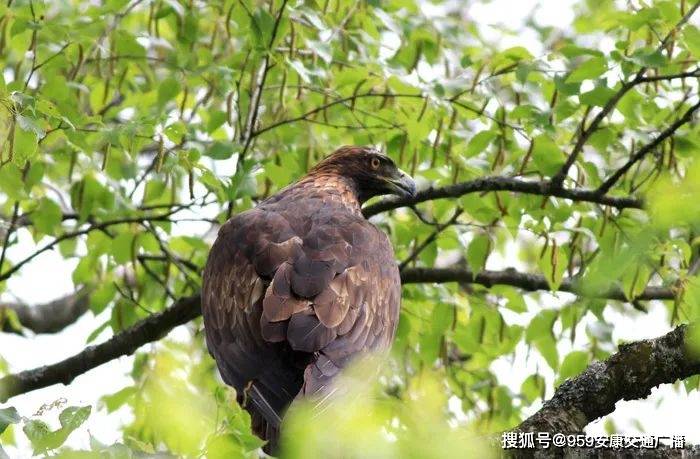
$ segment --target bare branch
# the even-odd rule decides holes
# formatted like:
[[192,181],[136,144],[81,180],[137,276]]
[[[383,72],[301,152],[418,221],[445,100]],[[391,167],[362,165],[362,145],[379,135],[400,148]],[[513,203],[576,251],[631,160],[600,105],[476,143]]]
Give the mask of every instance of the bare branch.
[[[332,100],[295,117],[284,119],[261,128],[251,133],[251,137],[256,137],[266,132],[285,125],[303,121],[308,122],[310,117],[337,105],[342,105],[346,106],[349,102],[349,107],[353,107],[356,100],[367,98],[397,98],[420,99],[425,99],[429,96],[421,93],[405,93],[375,92],[371,90],[365,93],[357,94]],[[478,109],[470,106],[453,98],[449,98],[446,102],[478,115],[486,117],[500,126],[510,128],[526,137],[521,127],[506,123],[485,113],[483,109]]]
[[0,255],[0,271],[1,271],[6,257],[6,253],[9,246],[9,242],[12,234],[18,222],[19,201],[15,201],[13,208],[13,211],[9,226],[3,235],[4,239],[1,250]]
[[696,69],[692,71],[682,72],[674,74],[658,75],[654,75],[642,77],[639,81],[642,83],[656,82],[661,81],[670,81],[676,79],[691,78],[695,78],[700,77],[700,69]]
[[65,233],[57,237],[20,261],[5,271],[0,273],[0,281],[6,280],[35,258],[45,252],[52,249],[60,243],[60,242],[82,236],[96,230],[104,230],[111,226],[132,223],[142,223],[146,221],[169,221],[169,217],[177,210],[160,215],[135,217],[129,217],[101,222],[92,224],[86,228],[70,232]]
[[422,243],[418,244],[406,259],[399,264],[399,271],[403,271],[406,267],[418,257],[422,251],[426,249],[432,242],[434,242],[440,233],[455,223],[459,217],[463,212],[462,208],[456,210],[453,216],[450,220],[443,224],[438,223],[433,231]]

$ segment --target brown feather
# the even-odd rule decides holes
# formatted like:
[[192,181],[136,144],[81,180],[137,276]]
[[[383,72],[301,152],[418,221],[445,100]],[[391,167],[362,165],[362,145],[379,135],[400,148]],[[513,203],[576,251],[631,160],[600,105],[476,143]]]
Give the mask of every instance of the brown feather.
[[295,397],[319,394],[329,389],[333,379],[353,358],[366,352],[387,350],[397,327],[400,296],[400,278],[388,237],[362,217],[360,197],[364,192],[351,177],[363,172],[365,149],[347,147],[341,149],[309,172],[304,178],[263,202],[256,208],[237,215],[223,225],[213,246],[203,275],[202,306],[208,348],[216,360],[224,381],[249,397],[251,402],[245,407],[251,412],[257,433],[277,432],[281,416]]

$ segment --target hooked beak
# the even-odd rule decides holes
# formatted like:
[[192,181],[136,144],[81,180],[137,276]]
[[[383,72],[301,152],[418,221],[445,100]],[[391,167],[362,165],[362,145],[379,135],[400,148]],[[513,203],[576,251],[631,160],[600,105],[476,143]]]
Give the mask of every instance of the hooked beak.
[[394,177],[387,179],[387,182],[394,193],[402,197],[407,198],[411,198],[415,196],[416,192],[416,185],[413,179],[406,173],[398,168],[398,174]]

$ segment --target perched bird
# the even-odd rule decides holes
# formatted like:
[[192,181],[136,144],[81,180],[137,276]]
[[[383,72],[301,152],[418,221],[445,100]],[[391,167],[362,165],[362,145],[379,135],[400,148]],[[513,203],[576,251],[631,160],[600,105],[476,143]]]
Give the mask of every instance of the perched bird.
[[294,398],[324,396],[330,389],[333,378],[355,357],[367,352],[380,352],[389,348],[397,326],[400,302],[400,278],[392,247],[387,236],[362,216],[361,204],[372,197],[386,194],[415,195],[415,183],[387,157],[371,147],[347,146],[337,150],[314,167],[304,177],[249,210],[235,216],[222,226],[212,247],[203,275],[202,304],[207,344],[225,382],[236,388],[240,403],[251,413],[254,432],[268,441],[267,451],[276,449],[281,419]]

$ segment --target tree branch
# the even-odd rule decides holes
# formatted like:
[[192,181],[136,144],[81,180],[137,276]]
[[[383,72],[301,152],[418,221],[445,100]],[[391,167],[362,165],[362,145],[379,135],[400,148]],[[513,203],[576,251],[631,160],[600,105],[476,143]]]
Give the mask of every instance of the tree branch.
[[96,367],[122,356],[131,354],[144,344],[159,340],[175,327],[187,323],[200,315],[200,299],[199,294],[181,299],[170,307],[145,319],[134,326],[114,336],[105,342],[95,346],[89,346],[79,353],[55,364],[44,366],[3,377],[0,381],[0,402],[4,402],[11,397],[60,383],[67,385],[76,377]]
[[628,208],[642,208],[643,204],[641,199],[630,197],[613,197],[602,195],[594,190],[574,189],[552,189],[549,183],[545,181],[527,181],[522,179],[499,176],[478,178],[474,180],[437,188],[430,188],[420,191],[412,198],[389,198],[363,208],[364,217],[368,218],[379,213],[431,200],[445,198],[454,198],[470,193],[496,191],[509,191],[537,195],[558,197],[575,201],[596,203],[621,209]]
[[[0,314],[5,310],[13,311],[22,327],[37,334],[46,333],[57,333],[73,323],[89,309],[91,288],[85,287],[76,292],[44,304],[31,306],[21,303],[10,303],[0,304]],[[15,330],[11,323],[7,322],[2,325],[2,330],[8,332],[19,332],[22,330]]]
[[[612,111],[623,96],[636,85],[646,82],[644,75],[648,67],[642,67],[635,75],[633,79],[623,83],[620,88],[606,103],[591,122],[587,128],[584,128],[585,116],[580,125],[580,133],[574,146],[565,163],[552,179],[551,183],[552,189],[559,189],[563,187],[563,183],[570,169],[590,137],[598,128],[603,119]],[[700,1],[695,3],[661,42],[657,49],[661,50],[678,29],[685,24],[700,6]],[[671,75],[669,79],[677,77],[676,75]]]
[[695,105],[691,106],[684,114],[671,125],[662,132],[652,141],[641,148],[621,167],[616,171],[607,179],[600,186],[595,192],[602,195],[608,192],[627,171],[636,163],[641,160],[664,141],[671,136],[682,126],[690,122],[695,112],[700,106],[700,100]]
[[13,208],[13,211],[9,226],[4,234],[4,239],[1,250],[0,255],[0,272],[4,264],[5,259],[7,250],[9,246],[9,242],[12,234],[15,229],[17,223],[19,207],[19,201],[15,201]]
[[142,223],[145,221],[169,221],[169,217],[177,211],[171,211],[162,215],[135,217],[129,217],[101,222],[92,224],[86,228],[62,234],[24,258],[5,271],[0,273],[0,281],[6,280],[28,263],[41,254],[53,248],[63,241],[86,235],[95,230],[103,230],[115,225],[134,223]]
[[646,398],[651,393],[651,389],[661,384],[671,383],[700,373],[700,359],[698,355],[691,355],[687,349],[685,339],[688,327],[680,326],[664,336],[621,345],[618,352],[602,362],[594,362],[580,375],[565,382],[556,390],[554,395],[540,410],[520,424],[515,430],[527,432],[551,432],[572,433],[581,432],[586,425],[601,417],[613,412],[618,401]]
[[284,12],[288,0],[283,0],[282,4],[276,17],[271,34],[266,54],[263,60],[263,65],[260,78],[253,95],[246,125],[246,131],[242,139],[245,143],[240,156],[241,160],[244,158],[255,136],[254,134],[263,90],[269,71],[272,66],[270,62],[270,56]]
[[[488,287],[496,285],[506,285],[516,287],[526,291],[550,291],[551,288],[545,276],[539,274],[523,273],[511,268],[501,271],[484,270],[476,274],[464,267],[431,268],[416,267],[404,269],[401,274],[402,284],[423,283],[441,283],[454,282],[478,284]],[[587,292],[578,285],[576,279],[564,278],[556,291],[569,292],[583,296],[604,298],[614,300],[629,302],[633,301],[666,300],[676,298],[673,288],[657,287],[647,287],[644,291],[634,298],[627,298],[626,294],[618,287],[611,287],[607,291],[595,292]]]
[[[29,370],[0,379],[0,402],[4,402],[11,397],[59,383],[68,384],[76,377],[100,365],[124,355],[129,355],[144,344],[160,339],[176,326],[184,324],[201,315],[199,294],[177,301],[170,307],[143,320],[132,327],[114,336],[105,342],[96,346],[90,346],[81,352],[58,363]],[[550,289],[543,275],[520,273],[512,269],[501,271],[484,271],[475,275],[465,268],[406,268],[401,274],[403,284],[438,282],[451,282],[474,283],[490,287],[494,285],[509,285],[530,291]],[[661,287],[648,287],[634,300],[670,299],[674,297],[673,290]],[[627,301],[623,292],[618,288],[613,288],[601,296],[616,300]],[[565,279],[559,288],[560,291],[579,292],[573,280]]]

